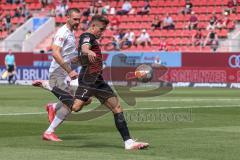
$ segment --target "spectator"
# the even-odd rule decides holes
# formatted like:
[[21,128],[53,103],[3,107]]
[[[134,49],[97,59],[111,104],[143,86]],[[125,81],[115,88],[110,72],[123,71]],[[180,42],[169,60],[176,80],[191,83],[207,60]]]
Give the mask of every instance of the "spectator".
[[114,7],[111,7],[110,10],[109,14],[114,15],[115,15],[116,11]]
[[216,25],[217,21],[216,13],[214,12],[211,17],[208,25],[206,29],[208,30],[212,30],[210,29],[214,30]]
[[13,4],[13,0],[6,0],[6,3]]
[[140,35],[137,39],[136,41],[136,45],[139,45],[146,46],[147,43],[150,47],[151,45],[151,39],[149,35],[146,31],[146,29],[143,29],[141,34]]
[[111,30],[117,30],[119,28],[120,22],[119,18],[116,16],[114,16],[110,21],[110,25],[109,25]]
[[17,4],[17,5],[21,3],[22,0],[21,1],[19,0],[15,0],[15,4]]
[[55,10],[56,14],[56,16],[64,17],[66,14],[67,8],[68,10],[68,5],[67,4],[62,2],[63,3],[61,3],[57,5]]
[[[21,16],[24,17],[25,17],[25,13],[26,5],[24,4],[16,9],[20,10],[19,11]],[[23,8],[24,8],[24,9],[23,10]]]
[[92,2],[88,10],[87,11],[87,16],[91,15],[90,16],[98,15],[96,14],[101,15],[102,13],[102,2],[103,1],[99,0],[96,4],[95,1],[92,1]]
[[97,0],[99,1],[95,4],[96,12],[95,14],[98,15],[102,15],[103,11],[102,2],[101,0]]
[[198,19],[194,12],[192,10],[191,15],[191,16],[189,20],[188,27],[189,30],[197,29],[198,23]]
[[11,19],[12,20],[10,13],[10,11],[8,11],[6,15],[4,21],[5,19],[4,23],[5,21],[5,27],[8,32],[9,33],[10,33],[12,25]]
[[230,20],[227,12],[224,12],[223,16],[219,19],[218,19],[216,24],[216,28],[219,29],[227,28],[227,27],[230,22]]
[[152,21],[151,29],[153,30],[157,29],[161,29],[161,22],[158,15],[157,14],[154,18],[153,23]]
[[150,7],[149,0],[145,0],[144,3],[144,4],[143,8],[139,11],[136,13],[139,15],[145,15],[149,13],[150,11]]
[[113,35],[113,40],[112,45],[113,45],[115,50],[120,50],[122,48],[123,40],[123,39],[125,35],[125,30],[116,30],[114,37]]
[[[20,4],[25,5],[26,4],[25,0],[19,0],[15,1],[16,4]],[[50,1],[52,0],[48,0]]]
[[201,29],[199,29],[193,34],[192,39],[192,45],[195,46],[203,46],[204,41],[204,37],[202,32]]
[[167,12],[166,15],[166,16],[163,21],[163,29],[167,29],[167,30],[171,29],[175,29],[175,27],[172,17],[171,18]]
[[41,0],[41,3],[43,8],[47,6],[48,4],[48,0]]
[[125,0],[125,1],[122,6],[122,9],[118,11],[117,10],[117,15],[126,15],[127,14],[131,11],[132,7],[131,2],[130,4],[129,0]]
[[227,7],[226,6],[225,11],[229,13],[229,14],[236,13],[237,9],[237,1],[235,0],[228,0]]
[[204,43],[204,47],[208,45],[210,45],[211,49],[214,51],[216,51],[217,48],[219,43],[218,40],[218,36],[215,30],[213,29],[211,29],[207,35],[207,36]]
[[166,39],[165,38],[161,38],[163,39],[160,41],[159,47],[159,51],[168,51],[168,46],[169,48],[167,41],[166,43]]
[[135,45],[135,33],[131,31],[129,30],[131,29],[128,29],[123,38],[122,47],[125,46],[127,46],[129,49],[134,43]]
[[108,0],[107,3],[102,9],[102,14],[109,14],[110,13],[111,5],[110,7],[110,2]]
[[20,8],[16,8],[14,11],[14,17],[21,17],[22,16]]
[[182,11],[182,14],[186,15],[184,14],[190,14],[192,11],[193,4],[189,1],[191,0],[186,0],[185,3],[185,7],[186,8],[182,9],[181,13]]
[[22,12],[22,16],[25,17],[26,20],[30,18],[31,16],[31,15],[30,11],[26,5],[23,5]]
[[80,25],[81,30],[85,31],[86,30],[87,30],[89,22],[88,17],[83,17],[83,18]]

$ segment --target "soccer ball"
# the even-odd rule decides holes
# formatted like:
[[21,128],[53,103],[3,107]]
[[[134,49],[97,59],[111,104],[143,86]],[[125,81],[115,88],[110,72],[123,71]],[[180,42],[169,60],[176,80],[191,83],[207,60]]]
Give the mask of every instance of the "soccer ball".
[[153,76],[153,70],[151,66],[149,65],[143,64],[139,66],[138,66],[135,71],[135,75],[136,79],[140,82],[146,83],[152,80]]

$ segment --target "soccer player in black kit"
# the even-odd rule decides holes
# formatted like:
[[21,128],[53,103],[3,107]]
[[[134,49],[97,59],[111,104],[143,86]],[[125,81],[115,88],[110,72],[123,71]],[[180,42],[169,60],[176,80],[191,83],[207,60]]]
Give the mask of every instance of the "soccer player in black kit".
[[56,87],[49,89],[49,86],[46,87],[46,84],[42,85],[43,88],[47,88],[57,97],[73,111],[77,112],[81,110],[84,105],[89,99],[90,97],[94,96],[103,104],[111,110],[114,116],[116,126],[124,142],[125,148],[127,150],[138,149],[142,149],[147,148],[150,144],[143,142],[138,142],[132,139],[131,138],[124,116],[122,107],[120,106],[119,99],[109,85],[103,80],[102,73],[102,56],[100,47],[97,41],[102,35],[103,32],[105,31],[109,21],[106,17],[98,15],[92,17],[88,30],[84,33],[80,35],[79,46],[78,48],[79,60],[81,62],[82,68],[79,75],[78,81],[79,85],[75,94],[75,98],[68,93]]

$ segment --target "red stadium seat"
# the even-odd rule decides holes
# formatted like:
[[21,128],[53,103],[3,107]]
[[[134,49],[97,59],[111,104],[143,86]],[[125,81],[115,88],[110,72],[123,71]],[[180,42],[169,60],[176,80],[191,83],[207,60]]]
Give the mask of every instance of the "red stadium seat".
[[217,34],[219,37],[226,38],[228,34],[228,31],[225,29],[221,29],[223,30],[217,30]]
[[160,43],[160,38],[152,38],[152,45],[159,45]]
[[2,39],[6,38],[8,34],[7,31],[2,31],[4,32],[0,32],[0,38]]
[[11,20],[13,24],[17,24],[18,22],[18,18],[16,17],[12,18]]
[[[189,21],[190,15],[184,15],[179,13],[185,5],[185,0],[171,0],[165,1],[153,0],[149,0],[151,8],[150,14],[146,15],[129,14],[129,15],[118,16],[121,22],[120,27],[122,29],[130,29],[135,32],[139,34],[141,30],[145,28],[151,36],[154,46],[157,46],[159,41],[161,37],[169,38],[173,47],[172,49],[183,49],[190,50],[194,50],[198,49],[193,47],[187,48],[189,44],[189,39],[193,36],[194,31],[190,31],[186,29],[187,22]],[[190,0],[193,4],[193,10],[196,13],[199,20],[199,24],[198,27],[204,29],[203,33],[208,33],[205,30],[211,16],[211,13],[216,12],[218,18],[229,0]],[[162,20],[167,12],[171,15],[175,23],[175,30],[160,30],[150,31],[151,24],[155,16],[158,15],[160,18]],[[230,14],[230,20],[231,20],[226,29],[217,32],[220,38],[227,38],[228,32],[236,27],[235,26],[234,21],[240,21],[240,16],[237,14]],[[92,1],[90,0],[73,0],[68,3],[69,8],[80,8],[81,11],[88,9]],[[0,0],[4,2],[0,4],[0,8],[3,8],[2,16],[4,17],[9,10],[12,17],[14,14],[14,10],[20,5],[6,3],[5,4],[5,0]],[[43,9],[40,2],[39,4],[39,0],[25,0],[27,6],[31,11]],[[133,7],[136,11],[135,12],[142,8],[144,4],[144,0],[132,0],[131,2]],[[116,10],[120,10],[124,1],[120,1],[110,0],[110,6],[115,7]],[[113,35],[113,31],[108,30],[104,33],[102,42],[105,44]],[[60,25],[66,22],[66,17],[56,17],[56,24]],[[12,18],[12,24],[24,23],[24,18]],[[55,3],[51,4],[44,8],[45,11],[48,11],[55,7]],[[148,50],[153,49],[149,47],[146,47],[142,50]],[[7,35],[6,31],[3,35],[2,32],[0,38]],[[116,15],[107,15],[109,19]],[[106,5],[106,1],[103,1],[102,6]],[[237,12],[240,13],[240,7],[238,6]],[[79,36],[81,32],[80,31],[75,34]],[[135,46],[128,50],[136,49]],[[136,48],[139,49],[140,47]]]
[[159,6],[159,1],[157,0],[152,0],[154,1],[150,1],[150,6],[154,7]]
[[42,6],[41,3],[34,3],[34,9],[36,10],[41,9]]

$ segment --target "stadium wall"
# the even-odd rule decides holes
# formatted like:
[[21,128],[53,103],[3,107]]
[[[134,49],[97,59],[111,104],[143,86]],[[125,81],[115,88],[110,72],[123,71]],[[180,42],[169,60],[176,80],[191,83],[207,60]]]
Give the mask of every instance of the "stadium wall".
[[24,23],[21,27],[19,27],[3,41],[3,47],[5,51],[8,51],[10,49],[13,51],[17,52],[18,50],[18,52],[22,51],[22,42],[24,41],[26,33],[29,31],[32,31],[32,21],[30,18],[28,21]]
[[[47,36],[55,30],[55,22],[54,18],[36,17],[34,17],[30,19],[17,29],[2,42],[4,50],[7,51],[10,49],[15,52],[22,52],[20,51],[28,52],[33,51],[34,47],[47,37]],[[30,30],[31,32],[31,33],[27,39],[26,36],[27,35]]]
[[[48,36],[53,32],[55,31],[55,19],[53,18],[38,18],[34,17],[32,21],[33,25],[33,29],[32,30],[34,31],[28,39],[24,40],[23,45],[22,51],[24,52],[28,52],[33,51],[36,46]],[[42,19],[44,20],[41,20]]]
[[[125,76],[127,72],[133,72],[138,65],[142,63],[153,64],[156,57],[160,58],[160,62],[163,67],[153,66],[154,72],[154,76],[153,81],[156,82],[162,80],[171,82],[212,83],[240,83],[240,53],[187,53],[173,52],[175,53],[167,52],[130,52],[126,53],[120,52],[112,52],[104,55],[104,76],[106,80],[111,81],[126,81]],[[44,79],[48,79],[48,67],[52,58],[50,54],[19,53],[15,53],[18,68],[17,75],[19,79],[23,80]],[[4,58],[5,54],[0,54],[0,75],[4,70]]]

